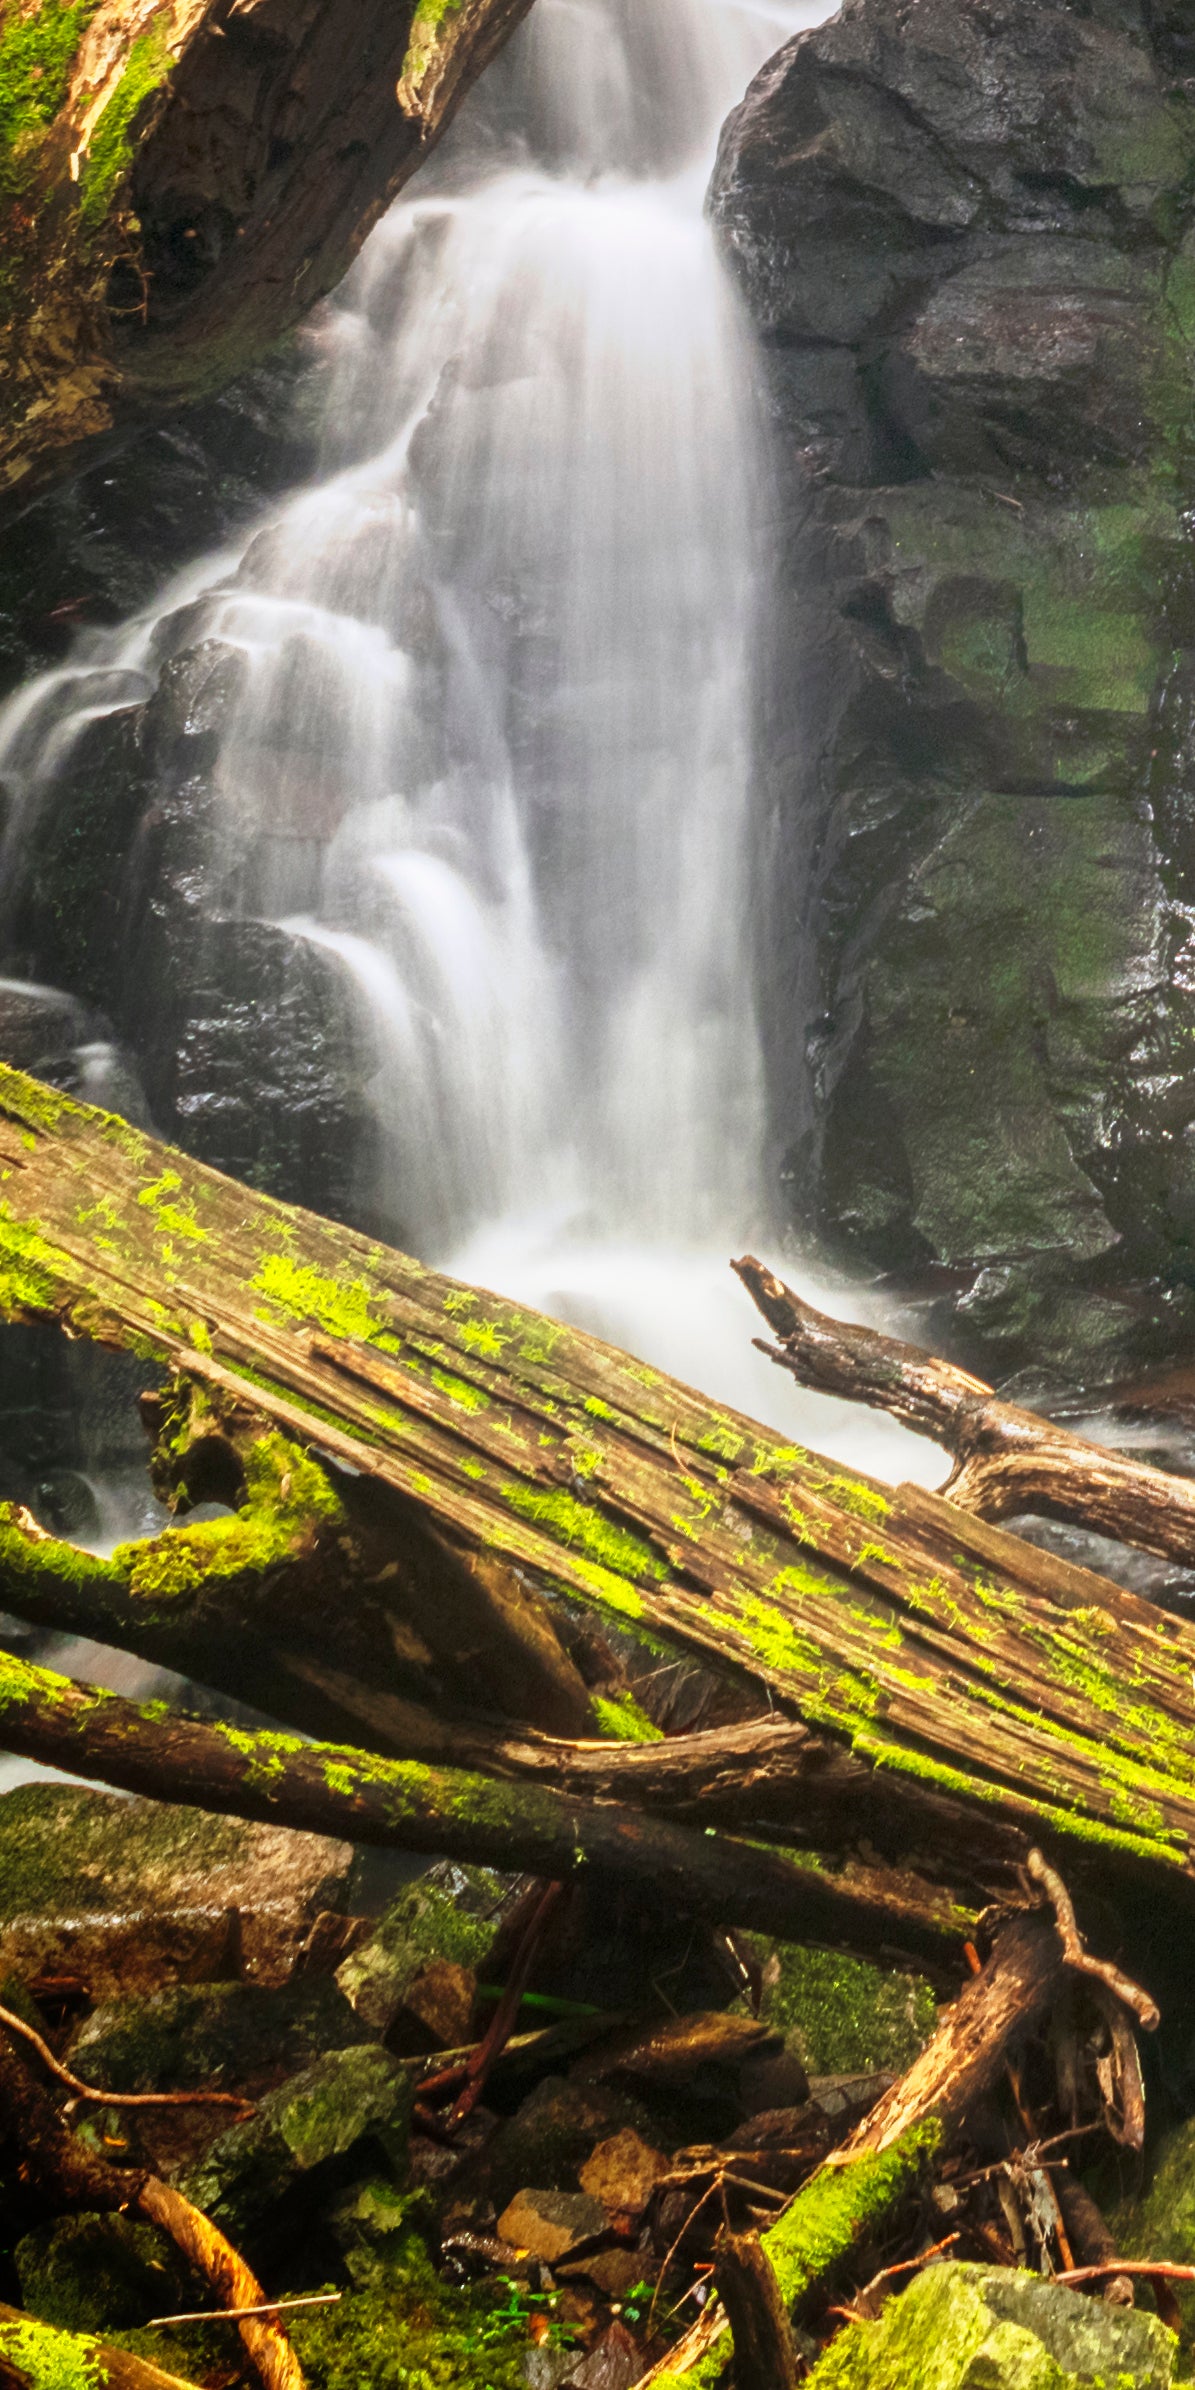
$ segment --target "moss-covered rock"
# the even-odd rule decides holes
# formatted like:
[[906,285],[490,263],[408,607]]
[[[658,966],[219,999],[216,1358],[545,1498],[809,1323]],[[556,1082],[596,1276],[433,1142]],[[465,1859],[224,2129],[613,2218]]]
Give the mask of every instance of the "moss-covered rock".
[[502,1879],[487,1868],[454,1868],[447,1883],[431,1873],[410,1885],[384,1910],[373,1933],[341,1964],[335,1981],[364,2028],[381,2036],[391,2035],[400,2022],[408,1989],[429,1961],[446,1960],[465,1968],[480,1969],[494,1936],[496,1914],[507,1894]]
[[79,2030],[68,2048],[71,2067],[97,2088],[119,2092],[234,2088],[252,2091],[264,2083],[292,2073],[332,2049],[354,2045],[369,2037],[333,1983],[301,1976],[284,1986],[270,1987],[237,1983],[178,1985],[143,1998],[130,1997],[99,2006]]
[[928,2268],[871,2323],[850,2324],[815,2367],[810,2381],[820,2390],[1169,2390],[1175,2375],[1177,2341],[1155,2318],[1060,2289],[1028,2274],[951,2263]]
[[154,1989],[174,1980],[238,1974],[266,1983],[284,1980],[316,1915],[345,1901],[353,1856],[349,1844],[140,1799],[127,1800],[81,1787],[33,1783],[0,1796],[0,1967],[19,1973],[65,1971],[81,1975],[95,1998]]
[[151,2226],[134,2224],[126,2216],[82,2216],[62,2217],[37,2228],[18,2241],[13,2256],[23,2305],[46,2322],[74,2332],[108,2333],[142,2327],[152,2315],[193,2306],[195,2285],[185,2262],[166,2239]]
[[404,2179],[412,2094],[410,2080],[393,2057],[373,2044],[333,2051],[290,2078],[260,2102],[253,2116],[222,2134],[180,2187],[237,2242],[256,2240],[267,2223],[274,2238],[286,2227],[288,2195],[302,2187],[306,2195],[334,2187],[348,2159],[373,2172],[383,2163],[396,2184]]
[[830,1951],[776,1942],[756,1935],[750,1938],[763,1977],[759,2019],[783,2033],[811,2076],[848,2075],[879,2071],[903,2072],[935,2029],[935,2001],[926,1980],[904,1973],[883,1972],[864,1961]]
[[[1161,2259],[1187,2265],[1195,2264],[1195,2119],[1189,2119],[1165,2135],[1153,2157],[1148,2186],[1142,2198],[1126,2198],[1112,2217],[1118,2247],[1126,2256]],[[1183,2343],[1188,2348],[1195,2344],[1195,2286],[1178,2284],[1175,2288],[1183,2321]]]

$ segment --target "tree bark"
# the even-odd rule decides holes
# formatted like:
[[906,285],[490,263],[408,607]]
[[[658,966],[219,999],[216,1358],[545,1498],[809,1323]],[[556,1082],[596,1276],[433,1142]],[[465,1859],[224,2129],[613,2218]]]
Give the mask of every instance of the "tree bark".
[[734,2390],[797,2390],[798,2375],[795,2345],[776,2273],[757,2233],[723,2231],[715,2248],[715,2283],[724,2308],[734,2343]]
[[527,10],[531,0],[458,0],[442,11],[407,0],[313,0],[285,9],[256,0],[102,0],[82,17],[72,54],[64,61],[57,9],[6,11],[4,73],[9,100],[0,191],[0,249],[6,270],[5,389],[0,405],[0,510],[26,501],[79,463],[85,451],[221,385],[259,359],[339,280],[368,231],[444,130],[464,93]]
[[[0,1070],[0,1310],[135,1348],[200,1390],[212,1436],[242,1467],[248,1500],[236,1518],[187,1528],[118,1556],[128,1627],[193,1638],[193,1673],[216,1676],[234,1630],[276,1658],[280,1703],[301,1683],[332,1705],[345,1653],[370,1702],[435,1687],[438,1658],[420,1646],[451,1559],[490,1610],[532,1603],[538,1632],[587,1614],[639,1642],[645,1676],[667,1655],[687,1655],[846,1748],[913,1807],[924,1792],[968,1817],[958,1864],[969,1876],[989,1828],[1003,1868],[1009,1828],[1109,1882],[1119,1867],[1190,1893],[1195,1797],[1188,1756],[1195,1727],[1195,1631],[1134,1597],[916,1489],[889,1490],[809,1453],[588,1336],[441,1276],[348,1230],[282,1206],[11,1070]],[[0,1601],[47,1623],[77,1623],[108,1562],[71,1569],[32,1550],[27,1527],[11,1515],[0,1531]],[[336,1580],[312,1578],[299,1601],[296,1553],[311,1539],[357,1536],[364,1503],[377,1540]],[[175,1483],[202,1438],[187,1391],[165,1405]],[[494,1698],[465,1638],[456,1680],[480,1714]],[[927,1836],[940,1845],[946,1813],[927,1806]]]

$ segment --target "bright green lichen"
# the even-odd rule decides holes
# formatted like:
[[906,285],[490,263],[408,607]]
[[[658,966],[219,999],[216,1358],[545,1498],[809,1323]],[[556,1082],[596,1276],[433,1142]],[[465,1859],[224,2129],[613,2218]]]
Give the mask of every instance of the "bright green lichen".
[[432,1383],[458,1407],[470,1413],[476,1413],[489,1407],[491,1398],[485,1390],[445,1369],[435,1367],[431,1371]]
[[660,1580],[667,1576],[667,1568],[644,1541],[605,1520],[599,1512],[562,1490],[543,1491],[516,1481],[503,1488],[503,1497],[519,1515],[546,1529],[557,1540],[577,1547],[618,1576],[649,1577]]
[[461,1341],[469,1351],[486,1360],[500,1361],[505,1343],[509,1340],[491,1320],[463,1320],[458,1332]]

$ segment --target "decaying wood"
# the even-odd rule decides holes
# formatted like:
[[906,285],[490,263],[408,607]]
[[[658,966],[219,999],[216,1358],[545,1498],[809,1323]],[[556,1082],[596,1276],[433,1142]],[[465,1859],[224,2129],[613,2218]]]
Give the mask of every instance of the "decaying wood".
[[[8,64],[7,167],[0,214],[6,268],[3,389],[0,393],[0,512],[60,478],[100,443],[217,389],[261,359],[340,279],[365,236],[446,127],[464,93],[526,12],[531,0],[462,0],[430,11],[409,0],[325,0],[281,11],[266,0],[100,0],[71,27],[26,18],[27,63]],[[190,262],[180,273],[177,252],[190,234]]]
[[775,2271],[757,2233],[723,2231],[716,2245],[714,2281],[728,2319],[734,2345],[734,2390],[796,2390],[799,2378],[796,2352],[787,2312]]
[[[822,2288],[832,2267],[846,2260],[866,2232],[882,2224],[916,2187],[921,2157],[944,2150],[956,2138],[977,2101],[997,2082],[1012,2050],[1045,2020],[1066,1974],[1061,1942],[1051,1921],[1040,1915],[1014,1920],[1001,1934],[983,1971],[968,1983],[918,2058],[836,2152],[823,2164],[761,2240],[789,2309]],[[714,2353],[728,2326],[726,2314],[709,2310],[643,2381],[662,2385],[696,2374],[703,2385],[717,2377]]]
[[955,1461],[945,1489],[954,1505],[992,1521],[1030,1512],[1076,1523],[1117,1541],[1188,1564],[1195,1560],[1195,1485],[1086,1440],[1021,1407],[1002,1401],[991,1386],[915,1347],[862,1326],[840,1323],[815,1310],[750,1255],[733,1265],[779,1341],[774,1346],[757,1339],[758,1348],[804,1383],[820,1391],[885,1409],[915,1431],[943,1445]]
[[93,2382],[107,2390],[193,2390],[191,2385],[127,2351],[87,2336],[61,2330],[0,2302],[0,2390],[55,2390],[62,2382]]
[[[217,2227],[186,2199],[147,2170],[117,2166],[83,2147],[4,2035],[0,2033],[0,2137],[13,2143],[23,2176],[53,2208],[135,2213],[164,2229],[223,2303],[248,2308],[266,2304],[263,2290],[255,2275]],[[266,2390],[304,2390],[304,2380],[286,2332],[276,2313],[246,2316],[237,2327]]]
[[[525,1601],[566,1650],[568,1622],[590,1617],[640,1642],[645,1676],[670,1655],[687,1656],[843,1748],[925,1814],[938,1865],[946,1819],[929,1801],[956,1802],[969,1847],[941,1871],[982,1883],[985,1837],[1006,1871],[1010,1827],[1079,1877],[1087,1861],[1107,1884],[1120,1867],[1186,1892],[1194,1883],[1195,1630],[916,1488],[891,1491],[807,1452],[584,1334],[447,1279],[352,1232],[277,1204],[12,1071],[0,1071],[0,1309],[137,1349],[186,1384],[166,1401],[169,1433],[186,1453],[208,1439],[245,1472],[241,1512],[90,1563],[0,1521],[0,1601],[18,1615],[75,1628],[117,1601],[124,1648],[189,1638],[191,1673],[216,1682],[230,1652],[255,1652],[276,1691],[272,1713],[322,1734],[302,1699],[345,1721],[344,1675],[359,1699],[435,1702],[439,1659],[423,1643],[439,1566],[469,1574],[478,1622]],[[449,1709],[463,1711],[493,1701],[485,1664],[464,1656]],[[354,1724],[355,1739],[385,1744],[383,1729]]]
[[371,1755],[354,1746],[321,1744],[184,1717],[79,1684],[0,1653],[0,1740],[12,1751],[127,1789],[361,1842],[455,1857],[561,1880],[588,1869],[653,1891],[680,1910],[719,1922],[936,1964],[950,1964],[969,1919],[941,1890],[909,1873],[860,1866],[835,1874],[728,1837],[705,1833],[614,1804],[586,1804],[541,1785],[521,1786]]

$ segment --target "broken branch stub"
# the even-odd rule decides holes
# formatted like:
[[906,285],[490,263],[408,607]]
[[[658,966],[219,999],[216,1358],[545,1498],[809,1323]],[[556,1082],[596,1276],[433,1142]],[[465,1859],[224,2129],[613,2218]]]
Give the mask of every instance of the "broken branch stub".
[[807,1386],[890,1412],[909,1427],[943,1445],[955,1460],[946,1488],[953,1505],[993,1521],[1024,1513],[1036,1513],[1084,1526],[1097,1533],[1188,1565],[1195,1560],[1195,1484],[1092,1443],[1019,1406],[1002,1401],[991,1386],[909,1344],[859,1325],[840,1323],[817,1311],[751,1255],[732,1265],[779,1341],[774,1346],[757,1339],[758,1348]]

